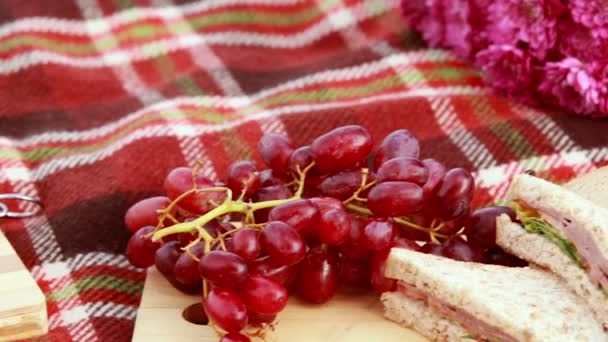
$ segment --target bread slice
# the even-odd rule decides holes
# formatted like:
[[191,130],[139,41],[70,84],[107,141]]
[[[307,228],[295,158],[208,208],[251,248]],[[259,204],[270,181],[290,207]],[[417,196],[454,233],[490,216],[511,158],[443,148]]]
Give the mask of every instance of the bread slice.
[[[516,268],[457,261],[445,258],[402,249],[394,248],[388,257],[385,276],[401,280],[434,297],[449,306],[462,309],[477,320],[487,323],[498,328],[518,341],[608,341],[608,337],[583,301],[568,290],[557,277],[548,272],[529,268]],[[427,336],[432,339],[441,338],[445,335],[434,335],[433,331],[446,331],[438,322],[439,326],[435,330],[426,327],[420,332],[424,334],[430,332]],[[446,341],[453,341],[453,335],[444,334],[451,337]],[[398,317],[391,313],[389,317]],[[402,320],[406,325],[409,321]]]
[[497,224],[496,241],[499,246],[510,253],[531,263],[534,263],[550,271],[559,276],[570,289],[584,300],[593,312],[598,322],[602,324],[605,330],[608,331],[608,301],[601,290],[591,282],[586,271],[580,268],[574,263],[561,251],[559,247],[547,239],[535,234],[529,234],[519,224],[512,222],[510,218],[506,215],[501,215],[497,220]]
[[381,300],[385,308],[385,314],[387,318],[404,326],[410,327],[434,341],[465,341],[461,338],[468,334],[463,328],[438,314],[422,301],[410,298],[398,292],[386,292],[381,295]]
[[573,192],[574,192],[601,207],[608,209],[608,166],[594,170],[587,174],[577,177],[564,185],[565,188]]
[[[603,255],[608,256],[608,209],[596,205],[592,202],[579,195],[560,186],[533,176],[523,174],[515,177],[512,182],[507,196],[509,200],[513,200],[522,201],[534,209],[545,211],[545,210],[554,212],[564,219],[568,219],[578,224],[584,229],[589,232]],[[561,226],[552,226],[558,231],[564,235]]]

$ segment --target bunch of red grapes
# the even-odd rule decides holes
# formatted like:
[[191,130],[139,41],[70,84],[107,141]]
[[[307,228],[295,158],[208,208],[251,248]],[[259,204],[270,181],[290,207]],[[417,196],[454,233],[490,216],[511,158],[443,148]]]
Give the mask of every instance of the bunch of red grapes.
[[318,137],[309,145],[295,148],[286,136],[272,133],[264,135],[258,143],[258,152],[268,168],[260,169],[250,161],[236,161],[229,168],[224,182],[216,182],[201,175],[196,168],[180,167],[171,171],[163,184],[167,196],[149,198],[135,204],[125,214],[126,225],[134,233],[128,244],[127,257],[135,267],[148,267],[153,265],[177,288],[186,293],[203,293],[203,309],[222,337],[221,342],[250,341],[244,328],[271,326],[278,313],[285,308],[290,292],[311,303],[325,303],[333,297],[339,284],[383,292],[396,289],[396,282],[384,277],[384,264],[391,247],[407,248],[459,260],[519,266],[523,263],[495,246],[495,218],[504,212],[516,219],[513,210],[507,207],[489,207],[470,212],[470,204],[474,191],[474,180],[469,172],[461,168],[447,169],[436,159],[419,159],[420,143],[405,129],[396,130],[384,138],[375,151],[370,133],[363,126],[342,126]]

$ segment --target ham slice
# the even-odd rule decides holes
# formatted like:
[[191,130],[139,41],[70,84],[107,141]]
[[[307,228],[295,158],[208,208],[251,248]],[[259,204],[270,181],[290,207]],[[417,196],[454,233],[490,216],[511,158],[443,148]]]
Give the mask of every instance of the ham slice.
[[497,327],[480,320],[462,309],[451,305],[430,294],[424,292],[413,285],[400,281],[398,287],[398,291],[408,297],[423,301],[438,313],[453,322],[457,323],[477,339],[483,341],[485,340],[507,342],[517,342],[517,340]]
[[603,255],[590,232],[579,224],[568,218],[562,216],[550,209],[546,208],[537,209],[540,214],[541,218],[554,227],[559,227],[565,234],[567,239],[575,245],[578,253],[592,282],[597,286],[604,289],[608,289],[608,259]]

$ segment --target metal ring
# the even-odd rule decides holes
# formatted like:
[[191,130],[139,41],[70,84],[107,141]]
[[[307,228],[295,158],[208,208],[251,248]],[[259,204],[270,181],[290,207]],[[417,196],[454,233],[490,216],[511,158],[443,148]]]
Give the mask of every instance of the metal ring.
[[19,200],[28,202],[33,203],[37,205],[37,209],[33,211],[15,212],[9,211],[7,205],[0,203],[1,207],[0,208],[0,217],[17,218],[25,218],[34,216],[38,214],[42,211],[43,207],[42,203],[39,199],[32,197],[20,194],[0,194],[0,200]]

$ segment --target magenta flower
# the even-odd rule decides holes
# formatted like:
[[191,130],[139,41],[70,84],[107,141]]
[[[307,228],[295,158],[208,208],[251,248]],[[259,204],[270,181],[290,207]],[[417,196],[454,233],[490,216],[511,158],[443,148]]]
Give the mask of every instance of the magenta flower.
[[475,64],[483,70],[486,76],[486,81],[497,90],[530,101],[534,92],[529,90],[533,89],[534,79],[532,69],[532,60],[528,52],[511,45],[501,44],[503,45],[493,45],[479,52],[476,56]]
[[539,86],[539,90],[546,95],[549,100],[573,111],[578,114],[590,114],[595,113],[605,108],[606,96],[606,84],[597,81],[589,68],[579,60],[575,58],[569,57],[558,62],[550,62],[545,65],[544,70],[544,79]]
[[497,0],[490,5],[490,17],[489,36],[491,41],[497,44],[504,44],[517,45],[520,41],[528,44],[531,55],[539,59],[544,59],[549,51],[555,46],[557,35],[557,15],[561,14],[560,4],[554,0]]
[[579,23],[590,29],[593,37],[597,39],[608,39],[608,3],[604,0],[569,0],[569,6],[573,20]]
[[402,0],[401,5],[402,13],[412,26],[414,28],[422,34],[424,40],[432,47],[440,47],[443,43],[443,34],[444,30],[443,25],[443,21],[441,17],[441,11],[440,0]]
[[590,28],[574,22],[571,18],[567,17],[559,21],[558,26],[559,37],[558,42],[558,50],[565,56],[574,57],[583,61],[603,60],[608,59],[608,39],[604,39],[594,38]]
[[425,41],[432,47],[447,47],[452,49],[455,54],[468,59],[481,48],[488,44],[485,28],[487,18],[486,9],[490,0],[416,0],[412,1],[404,0],[402,4],[402,10],[404,15],[415,29],[421,33]]
[[446,48],[458,55],[472,61],[485,72],[486,82],[499,91],[530,103],[556,105],[576,113],[591,116],[608,116],[608,0],[402,0],[403,13],[413,28],[419,31],[430,46]]

